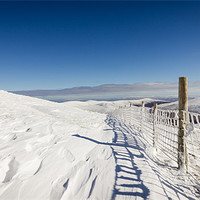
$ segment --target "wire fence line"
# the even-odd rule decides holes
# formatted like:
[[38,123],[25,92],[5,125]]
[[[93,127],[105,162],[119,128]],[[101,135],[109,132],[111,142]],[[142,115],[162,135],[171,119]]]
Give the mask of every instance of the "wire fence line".
[[[176,164],[179,156],[178,146],[179,144],[178,134],[179,132],[179,110],[166,110],[144,107],[132,106],[134,105],[125,106],[121,106],[114,111],[112,115],[125,124],[131,126],[140,132],[140,134],[147,144],[153,147],[160,152],[164,153],[168,157],[170,161],[174,161]],[[184,119],[182,120],[184,129],[184,157],[183,159],[186,167],[186,171],[195,182],[200,183],[200,114],[189,112],[183,111]]]

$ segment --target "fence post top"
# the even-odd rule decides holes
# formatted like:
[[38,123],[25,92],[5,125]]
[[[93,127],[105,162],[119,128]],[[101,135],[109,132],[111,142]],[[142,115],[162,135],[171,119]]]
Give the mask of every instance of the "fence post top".
[[142,101],[142,107],[145,107],[145,101]]
[[183,79],[187,80],[187,77],[179,77],[179,80],[185,80]]

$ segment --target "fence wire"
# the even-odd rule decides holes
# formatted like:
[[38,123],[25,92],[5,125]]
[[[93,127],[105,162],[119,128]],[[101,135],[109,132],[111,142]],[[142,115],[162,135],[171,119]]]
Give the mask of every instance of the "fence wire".
[[183,119],[184,125],[184,132],[185,142],[187,157],[188,168],[188,172],[192,174],[194,179],[197,179],[200,183],[200,137],[200,114],[189,112],[185,112],[184,110],[184,121]]
[[177,162],[178,141],[178,126],[179,124],[178,111],[164,110],[157,109],[157,116],[154,117],[156,118],[155,121],[156,127],[155,134],[157,135],[156,146],[167,156],[172,160],[176,162]]
[[[138,130],[145,141],[150,145],[154,147],[162,152],[168,157],[170,161],[177,163],[178,155],[178,143],[179,121],[179,111],[175,110],[166,110],[156,109],[156,114],[153,108],[142,107],[132,106],[129,107],[125,106],[115,110],[113,114],[119,120],[126,124],[134,127],[134,129]],[[184,121],[183,119],[184,127],[184,131],[185,153],[188,165],[187,171],[191,176],[195,182],[200,183],[200,114],[188,112],[184,112]]]

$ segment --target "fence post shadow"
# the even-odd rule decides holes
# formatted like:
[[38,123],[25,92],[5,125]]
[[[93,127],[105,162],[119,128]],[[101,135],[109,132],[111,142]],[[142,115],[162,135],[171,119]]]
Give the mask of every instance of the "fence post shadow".
[[[112,199],[119,197],[126,198],[126,196],[139,198],[148,199],[150,192],[150,188],[147,187],[141,177],[143,169],[139,168],[136,163],[134,159],[143,159],[145,156],[145,159],[151,159],[147,155],[145,151],[145,144],[138,143],[137,136],[141,137],[137,131],[135,131],[128,125],[119,121],[117,118],[110,116],[109,115],[105,121],[107,124],[113,131],[114,135],[112,143],[107,142],[103,142],[87,137],[79,135],[73,135],[73,136],[93,142],[97,144],[107,145],[111,147],[115,161],[116,166],[115,167],[115,179],[113,189]],[[147,161],[152,170],[159,178],[160,182],[162,186],[162,190],[166,193],[166,197],[170,198],[165,190],[168,188],[172,189],[176,195],[176,198],[179,199],[179,193],[189,199],[193,199],[188,196],[176,186],[172,185],[166,180],[162,179],[162,175],[160,178],[160,172],[154,169]]]

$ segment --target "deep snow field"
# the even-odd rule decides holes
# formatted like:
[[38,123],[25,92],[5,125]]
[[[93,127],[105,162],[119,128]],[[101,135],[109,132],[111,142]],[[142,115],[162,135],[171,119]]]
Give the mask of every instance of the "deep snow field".
[[[173,168],[155,161],[152,157],[155,157],[153,149],[147,148],[142,139],[137,133],[137,131],[124,126],[114,118],[107,116],[114,111],[114,109],[122,105],[132,103],[141,103],[141,100],[133,101],[99,102],[94,101],[57,103],[29,97],[9,93],[4,91],[0,91],[0,200],[7,200],[83,200],[87,199],[96,200],[123,199],[150,199],[154,200],[173,199],[198,199],[198,193],[184,174]],[[151,101],[151,99],[145,99],[146,102]]]

